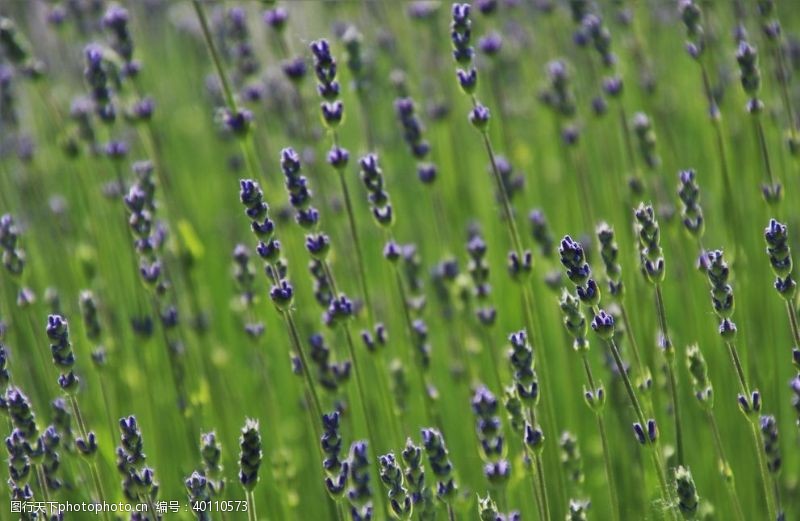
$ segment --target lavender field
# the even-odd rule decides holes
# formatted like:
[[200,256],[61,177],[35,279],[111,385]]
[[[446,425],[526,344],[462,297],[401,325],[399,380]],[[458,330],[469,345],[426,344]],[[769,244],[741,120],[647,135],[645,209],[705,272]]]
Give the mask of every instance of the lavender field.
[[151,520],[566,520],[800,520],[800,319],[793,261],[800,249],[800,13],[791,0],[474,0],[468,3],[388,0],[0,0],[0,428],[7,471],[0,489],[0,519]]

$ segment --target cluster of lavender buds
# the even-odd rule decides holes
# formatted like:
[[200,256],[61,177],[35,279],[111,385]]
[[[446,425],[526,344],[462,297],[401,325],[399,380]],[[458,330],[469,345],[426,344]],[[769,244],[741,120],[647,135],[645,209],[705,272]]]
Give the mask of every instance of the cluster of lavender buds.
[[702,56],[706,46],[706,39],[704,29],[701,23],[702,16],[702,12],[699,6],[692,0],[680,0],[678,4],[679,13],[686,28],[687,37],[686,48],[687,53],[695,60],[699,60]]
[[[522,192],[525,181],[525,177],[514,170],[513,166],[505,156],[497,155],[495,158],[494,165],[497,169],[504,189],[509,201],[513,201],[516,195]],[[501,194],[496,194],[496,199],[502,203]],[[488,168],[493,168],[491,163]]]
[[9,18],[0,16],[0,48],[4,57],[16,68],[26,76],[35,79],[41,77],[44,72],[44,64],[31,54],[28,43],[22,37],[13,21]]
[[423,445],[427,454],[428,460],[432,471],[437,480],[437,487],[436,492],[438,498],[444,501],[448,502],[455,498],[457,487],[454,475],[452,462],[450,460],[443,436],[438,430],[431,428],[424,428],[421,432]]
[[103,26],[109,33],[111,37],[111,47],[124,62],[122,70],[124,75],[133,77],[137,74],[140,68],[140,64],[133,59],[134,45],[129,29],[129,18],[128,11],[119,5],[112,5],[108,9],[103,17],[102,22]]
[[497,415],[498,409],[498,402],[495,396],[483,385],[476,389],[472,399],[472,408],[476,418],[476,430],[480,446],[480,453],[485,462],[484,469],[484,474],[491,484],[497,486],[503,486],[508,480],[511,471],[510,464],[505,457],[506,449],[500,419]]
[[775,417],[770,415],[765,415],[760,417],[759,425],[761,430],[764,452],[767,462],[767,467],[770,473],[774,475],[778,474],[781,468],[782,460],[780,452],[780,447],[778,437],[778,426]]
[[122,485],[125,496],[131,503],[154,502],[157,497],[159,486],[155,479],[153,470],[146,466],[146,456],[143,450],[143,439],[135,416],[129,416],[120,419],[119,424],[121,435],[120,446],[116,448],[117,462],[117,468],[123,478]]
[[579,38],[591,42],[593,46],[601,58],[603,65],[609,68],[614,66],[617,60],[611,49],[611,34],[609,28],[603,23],[603,19],[597,14],[591,13],[586,15],[582,18]]
[[480,521],[519,521],[522,519],[520,513],[516,511],[506,514],[500,512],[494,500],[487,494],[486,498],[478,497],[478,509]]
[[249,179],[242,179],[240,183],[240,199],[245,208],[245,213],[251,220],[251,228],[258,241],[256,251],[265,264],[265,272],[273,284],[269,294],[273,303],[281,312],[289,310],[293,302],[294,292],[293,286],[285,278],[285,269],[281,256],[281,244],[275,237],[275,224],[269,216],[269,207],[264,201],[262,190],[256,181]]
[[571,86],[571,78],[568,66],[566,62],[562,60],[553,60],[548,63],[546,68],[548,83],[546,87],[539,94],[540,101],[550,108],[560,117],[566,119],[570,119],[575,115],[576,109],[576,105],[575,96]]
[[309,338],[309,356],[312,363],[316,366],[317,372],[317,381],[321,384],[323,388],[334,393],[342,385],[348,381],[351,373],[351,362],[348,360],[340,362],[335,362],[331,361],[331,352],[325,343],[324,337],[319,333],[314,333]]
[[355,441],[351,446],[349,460],[349,486],[347,492],[347,497],[351,505],[350,512],[353,521],[367,521],[371,520],[373,515],[372,494],[370,483],[368,451],[368,441]]
[[698,345],[694,344],[687,347],[686,352],[686,361],[688,370],[692,384],[692,388],[696,398],[703,408],[710,411],[713,406],[713,387],[708,375],[708,371],[706,362]]
[[[344,113],[344,105],[339,98],[340,92],[340,85],[337,79],[337,63],[331,53],[330,46],[327,40],[321,39],[311,43],[310,48],[314,57],[314,69],[318,82],[318,93],[324,99],[320,106],[323,120],[328,129],[335,129],[342,121]],[[335,146],[331,153],[339,147]]]
[[[256,298],[254,283],[255,279],[255,271],[250,261],[251,253],[249,249],[243,244],[237,244],[234,248],[232,256],[233,260],[233,276],[239,291],[239,302],[244,311],[252,309]],[[244,326],[245,332],[252,338],[260,337],[264,331],[264,326],[263,322],[248,318]]]
[[327,414],[323,414],[322,421],[323,433],[320,442],[324,457],[322,464],[325,471],[325,483],[328,493],[336,500],[340,499],[343,495],[345,491],[349,469],[349,462],[341,459],[342,445],[342,439],[340,429],[340,414],[337,410]]
[[360,167],[360,177],[365,187],[369,194],[368,198],[372,211],[373,216],[378,224],[384,227],[392,226],[394,217],[390,200],[389,195],[385,190],[383,173],[380,168],[377,155],[373,154],[368,154],[360,159],[359,163]]
[[14,486],[24,486],[28,482],[32,465],[29,454],[32,450],[32,448],[25,438],[21,431],[14,429],[9,436],[5,439],[5,443],[8,454],[8,466],[10,481]]
[[567,277],[576,287],[577,295],[579,299],[587,308],[592,309],[596,307],[600,301],[600,291],[596,282],[591,276],[591,269],[586,261],[584,250],[580,243],[574,241],[571,237],[567,235],[562,240],[559,247],[559,253],[562,264],[566,270]]
[[[721,249],[707,253],[708,266],[706,272],[711,288],[711,297],[714,310],[720,320],[719,333],[726,343],[732,344],[736,338],[737,328],[732,319],[734,308],[733,288],[728,282],[730,274],[730,269],[725,261]],[[740,408],[745,415],[752,418],[757,416],[761,409],[761,396],[759,390],[753,390],[750,396],[739,394],[738,399]]]
[[244,86],[244,83],[256,75],[260,67],[247,25],[247,12],[241,7],[235,6],[230,8],[225,12],[222,30],[224,31],[228,55],[234,64],[236,73],[233,77],[238,84]]
[[576,485],[581,485],[584,481],[584,476],[582,464],[581,452],[576,437],[568,431],[564,431],[561,435],[559,440],[560,456],[560,460],[563,467],[569,480]]
[[624,294],[624,286],[621,275],[621,267],[618,261],[619,250],[616,242],[614,229],[604,221],[598,225],[596,229],[596,233],[600,247],[599,248],[605,271],[609,293],[612,298],[621,299]]
[[333,290],[327,276],[323,262],[317,259],[310,259],[308,268],[313,280],[314,297],[319,306],[325,310],[334,297]]
[[34,441],[38,435],[39,431],[33,411],[29,399],[21,390],[13,386],[9,386],[6,390],[4,399],[5,407],[11,420],[14,429],[18,430],[25,439],[30,441]]
[[[293,148],[284,148],[281,152],[281,166],[285,179],[285,186],[289,195],[289,202],[295,210],[295,220],[304,229],[311,230],[319,223],[319,211],[311,205],[312,194],[306,177],[302,175],[300,157]],[[328,249],[311,251],[313,256],[323,258]]]
[[474,93],[477,86],[477,70],[474,66],[473,62],[474,56],[474,50],[471,44],[472,29],[471,25],[470,12],[471,8],[469,4],[464,4],[454,3],[452,7],[451,36],[451,40],[453,48],[453,56],[457,64],[466,68],[458,68],[456,74],[460,85],[463,91],[470,95]]
[[787,226],[772,218],[765,229],[764,235],[767,246],[766,252],[769,258],[771,268],[776,277],[774,284],[775,288],[782,297],[788,302],[792,301],[796,293],[796,283],[792,275],[793,269],[793,262],[791,253],[791,249],[788,242],[788,231]]
[[74,437],[71,426],[72,418],[72,413],[66,400],[62,397],[58,397],[52,401],[51,405],[52,415],[52,423],[60,437],[61,441],[61,445],[71,452],[73,451],[73,447]]
[[475,230],[475,233],[470,238],[467,244],[467,251],[469,258],[467,269],[472,281],[473,291],[477,302],[477,306],[475,310],[476,316],[481,324],[485,326],[490,326],[494,324],[496,317],[496,309],[491,303],[491,285],[489,281],[489,264],[486,258],[487,246],[479,231]]
[[589,350],[589,343],[586,337],[588,326],[585,316],[580,306],[580,301],[567,290],[564,289],[561,296],[560,305],[563,317],[563,323],[567,331],[574,340],[573,346],[576,351],[583,352]]
[[207,485],[210,495],[215,497],[223,492],[225,485],[225,479],[223,475],[223,468],[221,464],[221,446],[217,439],[216,433],[212,431],[207,433],[203,433],[200,438],[200,452],[202,463],[202,475],[207,479]]
[[[800,373],[792,379],[790,383],[790,387],[792,394],[791,402],[798,416],[797,423],[798,428],[800,428]],[[795,365],[800,366],[800,361]]]
[[413,510],[421,519],[427,521],[435,519],[435,514],[432,490],[425,484],[425,473],[422,460],[423,450],[421,447],[415,445],[411,439],[409,438],[401,455],[404,463],[404,473],[405,481],[408,486]]
[[535,209],[530,212],[528,217],[531,228],[531,235],[533,239],[539,247],[541,255],[550,259],[553,252],[553,245],[554,241],[550,229],[550,227],[543,211],[539,209]]
[[53,361],[61,373],[58,379],[59,386],[68,394],[74,394],[77,390],[79,382],[78,378],[74,373],[73,368],[75,361],[75,357],[69,337],[69,329],[67,320],[63,317],[59,315],[49,315],[47,320],[46,333],[51,342],[50,347],[52,355]]
[[437,174],[437,168],[431,163],[425,161],[430,152],[430,144],[424,137],[424,127],[416,113],[414,101],[409,97],[401,97],[395,100],[394,105],[396,115],[403,129],[403,138],[408,146],[411,153],[417,161],[417,173],[420,180],[425,184],[429,184],[435,181]]
[[[210,521],[211,517],[210,513],[199,506],[203,505],[205,501],[210,501],[211,497],[209,490],[209,484],[207,479],[201,472],[194,471],[184,482],[187,492],[189,504],[198,521]],[[197,506],[201,508],[195,508]]]
[[661,159],[656,150],[657,142],[656,134],[650,117],[646,114],[642,112],[637,112],[633,117],[632,126],[637,139],[640,153],[644,162],[648,168],[655,170],[661,165]]
[[412,512],[412,500],[405,486],[403,472],[399,466],[394,454],[390,452],[379,457],[380,471],[380,477],[387,490],[391,512],[398,520],[406,520],[410,519]]
[[96,343],[100,340],[102,331],[98,315],[98,305],[94,294],[88,290],[83,290],[79,296],[79,306],[86,336],[89,340]]
[[700,204],[700,192],[699,187],[696,182],[696,172],[692,169],[679,171],[679,176],[678,195],[682,203],[681,217],[684,228],[690,235],[699,241],[702,239],[705,228],[705,223],[702,208]]
[[514,386],[519,397],[526,407],[535,407],[538,402],[539,396],[539,385],[534,366],[534,354],[532,349],[527,340],[527,335],[525,330],[521,330],[509,335],[509,340],[511,347],[508,355],[513,372]]
[[655,218],[655,214],[652,206],[640,203],[634,213],[638,238],[641,268],[643,274],[646,280],[653,285],[657,285],[664,281],[665,274],[665,262],[663,256],[663,252],[660,245],[660,228]]
[[111,86],[110,69],[104,54],[103,48],[97,44],[89,44],[84,51],[85,61],[84,78],[89,88],[91,98],[95,113],[100,120],[104,123],[109,124],[114,122],[116,118],[116,109],[112,100],[113,92]]
[[162,223],[154,221],[156,208],[155,197],[155,184],[153,178],[153,164],[148,161],[141,161],[133,164],[133,171],[136,176],[136,181],[131,187],[124,199],[130,215],[128,222],[134,237],[134,245],[140,260],[140,274],[146,286],[155,291],[159,295],[163,295],[169,286],[163,274],[163,265],[158,253],[166,242],[166,228]]
[[240,442],[239,473],[239,480],[246,491],[252,493],[259,479],[258,474],[262,459],[262,444],[258,421],[251,419],[247,419],[244,426],[241,431]]
[[740,41],[736,54],[736,59],[739,66],[741,84],[745,92],[750,98],[748,105],[748,110],[752,113],[759,113],[763,108],[763,104],[758,98],[758,94],[761,84],[761,77],[758,62],[758,58],[757,49],[745,41]]
[[9,214],[0,215],[0,248],[2,248],[2,257],[3,263],[8,273],[15,277],[19,277],[23,271],[25,263],[25,251],[18,245],[19,237],[19,230],[13,217]]
[[63,484],[58,477],[58,472],[61,460],[58,451],[61,440],[57,431],[53,425],[49,425],[42,434],[40,438],[43,452],[41,466],[44,473],[47,488],[54,491],[60,489]]
[[695,519],[698,512],[699,502],[699,498],[692,475],[688,468],[682,466],[678,466],[675,471],[675,488],[678,504],[678,508],[683,518],[687,520]]
[[735,339],[736,329],[736,324],[731,320],[734,310],[734,299],[733,288],[728,282],[730,274],[730,270],[724,259],[723,252],[719,250],[707,252],[707,258],[708,264],[706,272],[711,288],[711,299],[714,310],[721,322],[719,328],[720,335],[727,341]]

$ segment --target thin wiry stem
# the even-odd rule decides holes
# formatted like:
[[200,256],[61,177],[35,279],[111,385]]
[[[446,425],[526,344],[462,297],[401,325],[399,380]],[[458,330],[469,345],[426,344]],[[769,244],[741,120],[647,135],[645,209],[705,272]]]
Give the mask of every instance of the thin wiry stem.
[[[775,519],[775,507],[773,501],[772,493],[770,489],[770,476],[762,450],[761,438],[756,419],[748,415],[746,417],[750,425],[762,479],[762,482],[765,494],[765,498],[770,519]],[[742,394],[747,401],[751,400],[752,396],[736,346],[732,341],[726,342],[727,348],[736,372]]]
[[729,498],[737,521],[744,521],[744,516],[740,500],[735,488],[734,478],[725,454],[719,429],[715,418],[711,409],[707,409],[706,413],[713,435],[718,458]]
[[[611,456],[602,411],[593,409],[597,422],[602,444],[604,465],[606,476],[606,481],[608,486],[609,500],[611,504],[612,514],[612,519],[616,521],[619,520],[619,503],[616,488],[613,477],[613,470],[611,462]],[[587,351],[583,350],[581,356],[587,381],[591,391],[595,392],[597,388],[591,367],[588,360]]]
[[666,315],[662,292],[660,284],[655,284],[655,298],[659,325],[664,344],[664,355],[665,357],[672,403],[672,412],[674,417],[678,466],[684,464],[684,449],[678,398],[677,393],[677,378],[675,374],[674,361],[675,355],[674,348],[669,337]]

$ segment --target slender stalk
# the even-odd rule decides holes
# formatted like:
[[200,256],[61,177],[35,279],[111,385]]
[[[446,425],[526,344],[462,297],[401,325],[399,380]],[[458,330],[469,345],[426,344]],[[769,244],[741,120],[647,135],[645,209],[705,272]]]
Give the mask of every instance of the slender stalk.
[[[602,411],[593,409],[598,426],[598,430],[602,441],[603,457],[607,483],[612,512],[612,520],[619,521],[619,503],[613,476],[613,469],[611,463],[611,453],[609,447]],[[581,356],[588,385],[593,393],[596,389],[595,380],[591,368],[586,351],[582,351]]]
[[292,344],[296,354],[300,358],[303,369],[304,380],[308,391],[312,399],[312,405],[315,418],[314,424],[315,428],[318,428],[317,424],[322,417],[322,409],[320,400],[316,388],[309,372],[310,366],[306,355],[301,345],[300,338],[295,322],[290,311],[281,311],[290,334]]
[[684,448],[679,409],[679,403],[677,393],[677,379],[675,373],[674,361],[675,357],[675,350],[668,333],[665,307],[663,300],[663,296],[660,284],[655,284],[655,298],[659,325],[663,339],[664,346],[664,356],[666,360],[666,365],[672,404],[672,411],[674,418],[676,440],[677,456],[677,461],[678,465],[684,465]]
[[[493,148],[487,131],[483,130],[481,134],[485,149],[491,164],[491,169],[497,190],[500,195],[501,205],[513,247],[520,259],[524,259],[524,251],[509,198],[500,174]],[[532,348],[538,357],[542,359],[542,364],[545,368],[544,373],[550,374],[548,367],[544,359],[543,349],[537,349],[539,343],[534,340],[539,328],[534,328],[534,316],[532,310],[534,300],[528,283],[522,283],[522,289],[524,304],[525,323]],[[551,399],[546,385],[543,379],[545,413],[548,426],[554,428]],[[558,494],[562,504],[566,502],[563,472],[559,472],[559,477],[556,481]],[[477,107],[477,99],[472,97],[473,105]]]
[[706,413],[713,435],[716,449],[728,495],[737,521],[743,521],[745,519],[740,500],[735,488],[734,478],[729,466],[724,450],[721,437],[717,423],[712,411],[707,408]]
[[[348,224],[356,253],[356,258],[360,284],[364,297],[364,302],[367,312],[368,317],[372,318],[373,309],[367,282],[365,267],[362,250],[356,224],[351,198],[344,175],[343,170],[338,170],[337,172],[348,218]],[[334,145],[337,141],[334,132]]]
[[[106,499],[96,462],[94,459],[86,461],[89,466],[96,494],[99,501],[105,504],[106,503]],[[88,432],[76,398],[69,394],[68,399],[75,416],[77,420],[80,434],[84,440],[88,440]],[[106,521],[110,521],[110,517],[107,511],[104,510],[104,517]]]
[[[765,498],[770,519],[775,519],[775,506],[773,500],[772,492],[770,489],[770,476],[762,450],[761,438],[756,419],[748,415],[747,419],[750,425],[762,479],[762,482],[765,494]],[[729,340],[726,344],[739,381],[740,389],[746,400],[750,401],[752,396],[735,344]]]
[[246,499],[248,502],[249,507],[247,513],[248,521],[257,521],[258,518],[256,512],[255,497],[252,491],[246,491]]

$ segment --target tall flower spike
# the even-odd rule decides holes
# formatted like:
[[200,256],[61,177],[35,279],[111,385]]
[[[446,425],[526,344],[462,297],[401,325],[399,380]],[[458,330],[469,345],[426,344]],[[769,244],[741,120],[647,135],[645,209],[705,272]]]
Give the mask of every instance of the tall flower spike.
[[788,231],[787,226],[772,218],[765,229],[764,235],[767,246],[766,250],[772,270],[776,277],[774,287],[787,302],[792,301],[796,293],[796,283],[793,277],[793,262],[790,247],[788,241]]
[[207,483],[211,496],[217,497],[223,491],[225,484],[225,480],[221,463],[221,446],[217,439],[216,433],[212,431],[207,433],[202,434],[200,440],[200,451],[203,468],[203,475],[207,479]]
[[618,262],[619,250],[614,237],[615,235],[614,229],[604,222],[597,226],[596,233],[600,247],[600,253],[604,266],[609,292],[612,297],[619,299],[624,295],[624,285],[621,276],[621,267]]
[[419,514],[421,519],[432,519],[433,511],[434,507],[432,493],[430,489],[425,482],[425,475],[422,460],[423,449],[414,444],[412,440],[408,438],[404,449],[401,455],[403,460],[405,481],[408,485],[411,496],[412,507],[414,512]]
[[337,79],[337,63],[331,53],[330,45],[327,40],[321,39],[311,43],[310,48],[314,58],[314,69],[318,82],[318,93],[324,99],[320,105],[323,121],[328,128],[334,129],[342,122],[344,113],[344,104],[339,100],[340,90],[340,85]]
[[696,398],[704,408],[709,409],[713,408],[713,388],[710,380],[708,376],[707,364],[698,345],[694,344],[687,347],[686,352],[686,361],[688,370],[691,380],[694,393]]
[[514,373],[514,383],[518,394],[521,400],[525,402],[527,406],[535,406],[538,401],[539,395],[539,387],[537,377],[534,368],[534,354],[527,340],[527,335],[524,329],[509,335],[509,341],[511,345],[508,356]]
[[766,457],[768,471],[774,475],[778,474],[782,465],[782,461],[778,436],[778,427],[777,422],[774,416],[765,415],[760,417],[760,428],[762,435],[764,453]]
[[404,485],[403,473],[398,465],[394,454],[390,452],[379,457],[380,471],[380,477],[382,481],[387,489],[389,499],[389,503],[393,516],[400,520],[406,520],[410,519],[412,511],[412,502],[407,490]]
[[721,250],[716,250],[707,253],[706,257],[708,262],[708,266],[706,272],[711,288],[711,299],[715,312],[721,320],[719,330],[721,336],[726,340],[735,338],[736,328],[735,323],[731,320],[734,309],[734,299],[732,286],[728,282],[730,271],[725,261]]
[[351,445],[349,463],[349,484],[347,495],[349,501],[351,505],[350,513],[353,521],[367,521],[371,519],[373,514],[372,495],[369,472],[368,449],[366,441],[356,441]]
[[12,386],[7,388],[4,400],[12,423],[15,429],[19,430],[26,440],[33,442],[39,434],[34,413],[33,413],[29,399],[19,388]]
[[657,140],[651,119],[644,112],[638,112],[633,116],[632,126],[638,140],[640,153],[646,165],[651,169],[656,169],[661,165],[661,160],[656,150]]
[[[204,502],[210,501],[211,497],[208,479],[200,472],[194,471],[184,482],[187,491],[190,507],[198,521],[211,521],[211,514],[203,508]],[[196,509],[195,505],[201,507]]]
[[564,431],[559,439],[560,455],[560,459],[569,480],[577,485],[581,485],[584,480],[584,476],[582,464],[581,452],[576,437],[568,431]]
[[392,207],[388,192],[385,189],[383,173],[378,162],[378,158],[376,154],[368,154],[359,160],[360,170],[360,177],[368,193],[368,199],[372,212],[373,216],[378,224],[384,227],[388,227],[393,224],[394,218]]
[[660,243],[660,229],[658,223],[655,218],[655,213],[652,206],[641,203],[634,212],[639,243],[639,247],[641,266],[642,271],[647,281],[654,285],[660,283],[664,280],[665,272],[665,263]]
[[325,482],[328,492],[334,499],[338,499],[344,494],[349,470],[349,462],[341,460],[342,441],[339,424],[340,418],[340,414],[337,410],[327,414],[323,414],[322,421],[323,433],[320,442],[324,456],[323,463],[323,467],[325,471]]
[[703,236],[705,225],[702,209],[700,205],[700,193],[699,188],[696,182],[696,172],[692,169],[679,171],[679,177],[678,194],[683,205],[682,212],[682,220],[685,230],[694,238],[699,239]]
[[431,428],[424,428],[421,432],[423,445],[426,451],[432,471],[437,480],[437,496],[442,500],[446,502],[451,500],[456,496],[457,488],[453,471],[453,466],[450,460],[443,436],[438,430]]
[[240,441],[239,480],[246,491],[251,492],[254,490],[259,478],[258,474],[262,458],[262,448],[261,437],[259,431],[259,425],[257,420],[247,419],[241,432]]
[[74,374],[73,369],[75,361],[74,353],[69,338],[69,330],[67,320],[63,317],[59,315],[49,315],[47,322],[46,333],[51,342],[50,346],[52,354],[53,361],[61,372],[58,381],[61,388],[66,392],[72,394],[77,390],[78,384],[78,377]]
[[510,476],[510,466],[505,457],[506,451],[500,418],[497,416],[498,402],[494,395],[485,387],[481,386],[477,388],[472,399],[472,408],[476,418],[476,429],[480,446],[481,455],[486,463],[484,467],[484,473],[491,484],[496,485],[503,485]]

